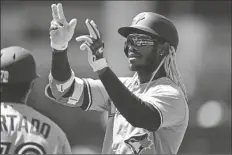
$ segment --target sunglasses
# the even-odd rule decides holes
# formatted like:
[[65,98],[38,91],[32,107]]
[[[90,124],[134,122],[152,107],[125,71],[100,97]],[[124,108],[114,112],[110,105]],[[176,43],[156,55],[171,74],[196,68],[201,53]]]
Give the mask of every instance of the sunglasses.
[[154,39],[151,37],[147,35],[143,34],[132,34],[128,35],[126,43],[128,44],[126,45],[139,47],[144,46],[152,46],[156,44],[157,44],[158,40]]

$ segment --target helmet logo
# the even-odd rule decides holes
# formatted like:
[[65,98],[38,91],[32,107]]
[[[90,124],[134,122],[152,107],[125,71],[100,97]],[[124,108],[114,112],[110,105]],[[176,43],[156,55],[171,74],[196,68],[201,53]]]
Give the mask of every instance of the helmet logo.
[[140,21],[145,19],[145,15],[147,14],[144,13],[142,13],[133,18],[132,25],[139,23]]

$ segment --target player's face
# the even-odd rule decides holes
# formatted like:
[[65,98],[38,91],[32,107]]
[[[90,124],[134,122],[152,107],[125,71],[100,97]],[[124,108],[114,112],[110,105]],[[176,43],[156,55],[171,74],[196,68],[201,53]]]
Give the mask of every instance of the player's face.
[[135,71],[137,71],[143,68],[147,67],[152,63],[153,63],[156,57],[156,53],[154,50],[154,49],[156,42],[148,37],[144,36],[135,36],[131,35],[133,36],[128,36],[127,40],[128,52],[128,61],[130,70]]

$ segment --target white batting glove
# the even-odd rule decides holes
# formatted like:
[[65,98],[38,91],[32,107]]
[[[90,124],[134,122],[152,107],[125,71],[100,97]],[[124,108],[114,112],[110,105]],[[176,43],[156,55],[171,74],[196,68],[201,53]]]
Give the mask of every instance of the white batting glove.
[[84,41],[84,42],[80,47],[80,48],[83,52],[86,48],[88,52],[88,61],[91,66],[92,67],[94,72],[95,72],[104,68],[108,66],[108,64],[106,60],[103,55],[104,45],[103,41],[101,40],[99,30],[98,31],[97,26],[92,19],[91,22],[88,18],[85,22],[90,34],[91,35],[86,35],[80,36],[76,38],[76,41]]
[[49,28],[50,33],[51,47],[54,49],[59,50],[63,50],[67,48],[68,47],[68,43],[71,39],[74,33],[75,27],[77,23],[77,19],[73,19],[68,23],[65,18],[63,10],[62,5],[61,3],[56,4],[58,5],[54,4],[51,5],[52,11],[53,20],[51,21],[50,30]]

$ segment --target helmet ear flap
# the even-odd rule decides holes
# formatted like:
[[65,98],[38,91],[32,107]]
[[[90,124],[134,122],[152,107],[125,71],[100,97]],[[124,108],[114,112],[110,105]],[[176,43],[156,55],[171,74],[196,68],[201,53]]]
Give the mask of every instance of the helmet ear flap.
[[128,48],[127,41],[125,41],[124,46],[124,51],[127,57],[128,57]]

